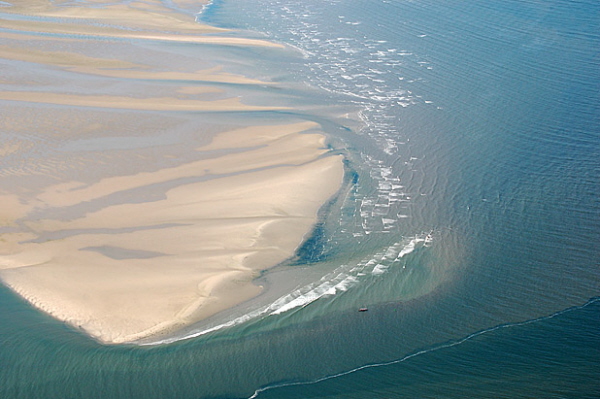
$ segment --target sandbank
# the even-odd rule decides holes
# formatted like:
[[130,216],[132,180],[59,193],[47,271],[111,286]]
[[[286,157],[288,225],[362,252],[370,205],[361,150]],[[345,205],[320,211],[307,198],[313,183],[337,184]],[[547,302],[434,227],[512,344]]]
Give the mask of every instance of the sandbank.
[[[207,180],[178,186],[165,192],[164,198],[148,202],[108,204],[71,220],[27,220],[27,214],[15,195],[0,195],[5,212],[20,214],[28,231],[3,234],[0,249],[0,277],[9,287],[39,308],[107,343],[129,342],[189,324],[250,298],[261,291],[252,281],[259,271],[275,265],[290,257],[314,224],[321,205],[338,190],[344,174],[340,156],[323,156],[323,135],[289,133],[289,126],[280,128],[286,135],[277,134],[279,126],[265,126],[260,129],[238,129],[239,142],[259,142],[263,144],[244,151],[152,173],[110,178],[89,186],[62,184],[47,189],[27,211],[39,212],[39,206],[66,208],[164,181],[208,175]],[[235,141],[235,132],[229,132],[225,140]],[[216,140],[216,146],[223,148],[223,141]],[[307,124],[297,124],[296,129],[306,128]],[[254,137],[248,137],[248,131],[255,131]]]
[[124,343],[165,334],[210,316],[256,296],[262,289],[252,282],[259,273],[292,257],[316,222],[319,208],[340,189],[344,172],[341,156],[330,154],[318,123],[279,118],[277,123],[255,115],[287,109],[275,100],[273,105],[254,106],[244,95],[274,85],[226,71],[226,67],[202,58],[211,52],[197,51],[220,45],[262,47],[260,51],[277,51],[278,43],[220,35],[224,30],[196,23],[193,12],[185,14],[174,10],[200,7],[196,1],[172,0],[172,10],[157,0],[111,4],[101,1],[70,2],[39,0],[22,0],[2,8],[0,50],[3,67],[0,92],[0,280],[34,306],[105,343]]

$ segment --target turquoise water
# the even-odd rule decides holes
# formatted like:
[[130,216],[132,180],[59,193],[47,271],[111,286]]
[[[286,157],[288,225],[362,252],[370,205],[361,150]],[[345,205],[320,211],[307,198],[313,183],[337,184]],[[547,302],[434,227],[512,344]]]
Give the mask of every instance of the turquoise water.
[[264,274],[259,282],[271,288],[265,296],[184,331],[160,345],[104,347],[35,310],[5,289],[0,288],[0,397],[5,398],[327,398],[491,398],[504,397],[589,398],[600,397],[600,302],[600,35],[600,5],[593,1],[386,1],[364,0],[308,1],[226,0],[213,2],[198,18],[202,21],[238,30],[230,34],[265,38],[290,45],[288,50],[180,47],[178,51],[205,51],[232,71],[278,83],[278,87],[239,88],[249,103],[293,105],[293,111],[256,113],[257,121],[304,119],[319,121],[332,139],[331,145],[348,158],[347,188],[324,209],[322,224],[293,261]]

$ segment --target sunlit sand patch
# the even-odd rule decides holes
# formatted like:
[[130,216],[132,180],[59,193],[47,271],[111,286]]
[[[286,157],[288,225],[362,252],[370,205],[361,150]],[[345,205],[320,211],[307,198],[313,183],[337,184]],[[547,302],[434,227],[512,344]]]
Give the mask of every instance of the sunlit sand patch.
[[219,67],[191,72],[157,71],[156,72],[141,70],[114,70],[78,67],[74,69],[79,72],[94,74],[109,77],[117,77],[133,79],[158,80],[169,80],[192,81],[220,83],[251,84],[270,85],[270,83],[265,82],[255,79],[247,78],[242,76],[229,73],[221,72]]
[[15,154],[22,150],[23,146],[24,146],[23,143],[19,142],[10,142],[6,143],[0,144],[0,157],[5,157],[12,154]]

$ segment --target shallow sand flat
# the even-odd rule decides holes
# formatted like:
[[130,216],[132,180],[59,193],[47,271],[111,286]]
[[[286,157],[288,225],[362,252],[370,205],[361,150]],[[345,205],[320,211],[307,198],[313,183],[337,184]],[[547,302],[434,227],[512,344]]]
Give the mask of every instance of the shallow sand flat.
[[0,100],[17,101],[61,105],[83,106],[87,107],[121,109],[165,111],[254,111],[277,110],[286,109],[282,107],[271,107],[253,106],[242,104],[239,98],[232,98],[220,100],[205,101],[193,100],[184,100],[172,97],[139,98],[127,96],[89,95],[80,95],[49,92],[23,91],[0,91]]
[[[158,1],[131,2],[123,4],[108,2],[96,2],[88,0],[82,3],[41,0],[20,0],[7,7],[3,7],[3,12],[8,13],[19,14],[25,18],[18,19],[4,18],[0,17],[0,24],[3,28],[28,33],[33,32],[51,34],[84,36],[90,38],[144,39],[185,43],[205,43],[225,45],[241,45],[283,48],[280,44],[258,39],[250,39],[213,35],[227,30],[197,23],[192,12],[185,14],[177,12]],[[194,5],[184,2],[187,7],[198,10],[204,2],[200,0]],[[210,32],[211,36],[203,35]]]
[[[211,32],[199,30],[193,33],[183,33],[175,34],[168,32],[138,31],[132,31],[110,27],[92,27],[88,23],[92,21],[74,19],[71,23],[57,22],[23,21],[18,21],[0,18],[0,22],[3,28],[26,33],[34,32],[38,33],[64,35],[68,36],[72,35],[83,36],[87,38],[108,39],[112,38],[117,39],[135,39],[185,43],[254,46],[263,47],[284,48],[279,44],[263,40],[222,36],[206,36],[201,34]],[[80,25],[76,22],[84,22]]]
[[[193,167],[183,167],[128,177],[113,178],[94,185],[49,190],[29,211],[40,215],[41,202],[48,207],[75,206],[92,198],[103,197],[117,191],[166,179],[179,179],[185,175],[220,167],[233,175],[179,186],[166,192],[164,199],[150,202],[113,204],[70,221],[46,220],[27,221],[27,215],[22,220],[29,231],[2,235],[0,276],[6,284],[36,306],[58,318],[84,330],[101,341],[111,343],[127,342],[191,323],[256,295],[260,290],[250,282],[258,271],[289,258],[316,220],[317,212],[323,202],[337,191],[343,176],[342,162],[339,156],[319,157],[322,153],[322,136],[315,134],[300,134],[296,131],[313,124],[295,124],[296,132],[280,135],[273,133],[278,127],[239,129],[240,142],[248,141],[247,133],[254,131],[258,137],[253,141],[265,144],[245,151],[193,163]],[[12,202],[13,209],[23,215],[23,203]],[[43,239],[53,232],[64,233],[61,239]],[[4,196],[5,207],[11,207],[10,196]],[[281,157],[285,153],[295,154],[295,158]],[[79,189],[85,194],[77,196]]]
[[[142,67],[141,65],[117,59],[97,58],[64,51],[59,52],[55,51],[45,51],[29,48],[0,45],[0,57],[8,59],[47,64],[65,67],[93,67],[102,69],[111,68],[120,69]],[[16,40],[22,39],[22,36],[13,34],[0,33],[0,38],[6,38]]]
[[[264,46],[261,51],[278,51],[274,43],[213,35],[221,30],[195,24],[193,14],[179,14],[155,0],[110,4],[98,1],[75,2],[24,0],[2,10],[22,17],[1,19],[1,25],[14,31],[0,33],[0,58],[4,60],[0,103],[0,279],[35,306],[107,343],[129,342],[157,334],[165,334],[233,306],[258,294],[262,290],[251,282],[259,272],[290,258],[316,221],[319,208],[339,189],[343,178],[342,157],[329,154],[319,124],[294,120],[262,125],[260,114],[286,109],[280,104],[257,106],[242,96],[256,91],[264,104],[265,92],[272,84],[236,75],[204,57],[215,49],[206,43]],[[180,0],[175,4],[192,8],[199,3]],[[179,42],[194,43],[190,51],[184,51]]]
[[238,129],[220,134],[209,144],[195,149],[200,152],[218,150],[244,149],[245,151],[237,153],[229,153],[225,156],[218,156],[152,172],[144,172],[133,175],[107,177],[95,183],[89,184],[73,181],[56,184],[43,189],[35,198],[45,206],[58,207],[72,206],[114,194],[142,187],[189,177],[212,176],[244,172],[250,169],[262,169],[275,166],[281,163],[287,165],[299,165],[313,160],[318,156],[324,155],[327,151],[324,147],[324,137],[319,134],[297,134],[308,129],[313,129],[319,125],[312,122],[302,122],[297,124],[250,127]]
[[28,35],[17,35],[0,32],[0,39],[5,38],[22,41],[22,47],[0,45],[0,58],[50,65],[68,69],[74,72],[109,77],[146,80],[198,81],[203,82],[224,83],[269,85],[269,83],[239,75],[223,72],[221,66],[190,72],[170,71],[150,71],[150,66],[121,60],[113,58],[105,58],[91,57],[76,53],[63,51],[43,51],[25,46],[30,45],[32,40],[50,40],[46,38],[42,38]]
[[82,2],[37,0],[20,0],[8,3],[12,6],[4,7],[2,12],[34,16],[52,17],[63,20],[67,19],[73,22],[80,21],[87,24],[91,21],[109,23],[113,26],[122,26],[157,30],[158,29],[182,32],[222,32],[222,29],[197,23],[193,15],[205,1],[200,0],[188,5],[190,13],[186,14],[178,13],[156,0],[134,1],[121,4],[114,2],[86,0]]

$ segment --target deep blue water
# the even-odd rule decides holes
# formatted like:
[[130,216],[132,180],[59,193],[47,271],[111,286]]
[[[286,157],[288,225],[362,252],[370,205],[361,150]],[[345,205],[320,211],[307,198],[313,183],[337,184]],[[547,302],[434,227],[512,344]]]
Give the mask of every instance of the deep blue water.
[[[600,151],[600,3],[593,1],[501,1],[251,0],[216,0],[198,17],[201,21],[237,30],[230,34],[269,39],[292,46],[287,50],[211,48],[230,71],[279,83],[277,87],[245,89],[247,98],[256,103],[277,101],[293,107],[293,111],[265,113],[255,117],[266,120],[293,118],[319,121],[331,138],[333,147],[347,156],[350,173],[346,190],[326,208],[323,221],[293,263],[264,274],[261,283],[274,287],[267,296],[205,324],[192,327],[175,338],[192,337],[161,345],[104,347],[35,311],[5,289],[0,289],[0,396],[4,398],[242,398],[254,395],[259,398],[600,398]],[[219,327],[228,320],[236,320],[234,326]],[[368,305],[368,313],[355,311]]]

